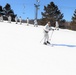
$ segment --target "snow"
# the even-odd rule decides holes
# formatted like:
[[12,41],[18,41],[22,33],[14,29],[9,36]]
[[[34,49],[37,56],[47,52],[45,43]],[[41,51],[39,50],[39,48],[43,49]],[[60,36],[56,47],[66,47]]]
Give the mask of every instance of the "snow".
[[[34,27],[34,26],[30,24],[29,26],[25,25],[27,24],[25,23],[21,25],[18,23],[19,24],[15,24],[13,21],[11,24],[4,21],[5,22],[0,22],[0,75],[76,75],[76,44],[76,31],[73,31],[65,29],[59,29],[59,31],[54,31],[52,38],[52,40],[50,41],[53,45],[54,46],[48,45],[49,46],[43,45],[43,40],[41,41],[41,39],[43,38],[43,26]],[[51,35],[52,31],[51,30],[49,34],[51,38]],[[40,40],[41,42],[40,44]]]

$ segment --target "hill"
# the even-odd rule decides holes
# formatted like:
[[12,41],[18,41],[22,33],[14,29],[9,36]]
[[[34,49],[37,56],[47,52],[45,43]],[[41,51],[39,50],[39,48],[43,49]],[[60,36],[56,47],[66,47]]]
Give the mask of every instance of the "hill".
[[[59,29],[59,31],[54,31],[52,38],[50,42],[51,42],[53,46],[49,45],[48,46],[44,45],[43,44],[43,40],[40,44],[40,42],[43,37],[43,26],[34,27],[34,26],[30,24],[31,25],[27,26],[26,23],[21,24],[23,25],[18,24],[20,23],[16,24],[13,22],[11,24],[4,21],[5,22],[0,22],[0,75],[76,75],[76,59],[75,61],[76,55],[76,33],[75,31],[71,31],[66,29]],[[53,31],[50,31],[49,35],[51,36],[51,32]]]

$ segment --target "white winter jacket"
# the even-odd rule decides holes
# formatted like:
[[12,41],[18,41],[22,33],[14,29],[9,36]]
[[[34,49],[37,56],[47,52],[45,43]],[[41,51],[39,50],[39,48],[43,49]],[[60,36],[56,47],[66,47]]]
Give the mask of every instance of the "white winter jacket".
[[44,27],[44,30],[47,34],[51,29],[52,31],[51,25],[50,27],[47,23]]

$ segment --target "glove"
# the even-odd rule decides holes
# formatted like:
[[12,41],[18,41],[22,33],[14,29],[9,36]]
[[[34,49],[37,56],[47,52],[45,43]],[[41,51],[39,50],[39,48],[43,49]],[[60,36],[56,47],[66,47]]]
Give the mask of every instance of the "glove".
[[44,32],[48,33],[48,31],[46,31]]
[[49,31],[53,29],[51,28],[50,28]]

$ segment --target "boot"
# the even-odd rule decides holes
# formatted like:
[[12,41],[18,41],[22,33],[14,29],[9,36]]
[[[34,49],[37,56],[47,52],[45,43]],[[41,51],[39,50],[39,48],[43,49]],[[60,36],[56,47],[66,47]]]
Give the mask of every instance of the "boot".
[[46,41],[45,43],[44,41],[44,45],[47,45]]
[[51,42],[47,41],[48,44],[51,44],[49,43]]

